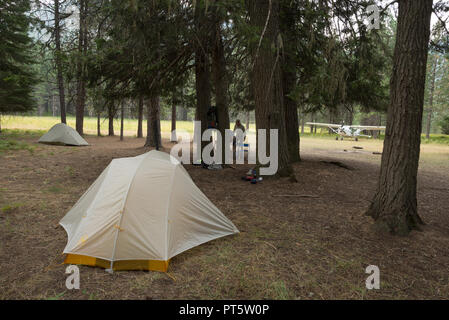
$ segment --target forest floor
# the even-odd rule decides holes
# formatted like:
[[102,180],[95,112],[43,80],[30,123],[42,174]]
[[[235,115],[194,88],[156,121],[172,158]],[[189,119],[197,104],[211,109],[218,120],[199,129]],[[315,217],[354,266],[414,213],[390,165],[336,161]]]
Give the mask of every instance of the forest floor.
[[[268,179],[255,186],[240,180],[250,167],[240,166],[220,171],[211,171],[191,166],[185,166],[196,184],[209,198],[240,229],[240,234],[215,240],[180,254],[172,259],[168,273],[125,271],[108,274],[103,269],[81,266],[81,290],[66,290],[66,277],[62,253],[68,236],[58,222],[93,182],[113,158],[139,155],[149,150],[142,148],[145,140],[128,137],[121,143],[118,137],[86,137],[91,146],[81,148],[38,145],[36,133],[14,134],[15,148],[0,153],[0,299],[445,299],[449,298],[449,146],[423,144],[418,186],[419,213],[427,224],[422,232],[413,232],[407,237],[397,237],[373,232],[371,218],[364,215],[376,185],[381,156],[372,152],[382,152],[382,142],[369,140],[336,142],[328,139],[304,138],[301,142],[302,162],[293,166],[299,183],[293,183],[286,179]],[[366,290],[366,269],[370,264],[380,267],[381,290]],[[349,168],[335,166],[336,160]],[[171,145],[165,142],[167,152]]]

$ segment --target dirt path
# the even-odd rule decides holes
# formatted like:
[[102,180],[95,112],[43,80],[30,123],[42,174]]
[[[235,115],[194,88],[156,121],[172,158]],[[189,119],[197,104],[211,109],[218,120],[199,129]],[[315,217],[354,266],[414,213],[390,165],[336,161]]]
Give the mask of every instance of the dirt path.
[[[419,179],[419,212],[427,224],[424,232],[413,232],[409,237],[401,238],[376,234],[371,230],[372,220],[364,215],[376,183],[380,156],[369,153],[371,146],[365,146],[366,153],[343,152],[344,146],[326,146],[326,142],[316,139],[303,140],[303,162],[294,166],[299,183],[293,184],[286,180],[267,180],[257,185],[251,185],[239,179],[250,167],[244,166],[217,172],[186,166],[196,184],[241,231],[239,235],[214,241],[188,251],[174,258],[169,268],[169,275],[150,272],[118,272],[111,276],[99,268],[81,267],[81,290],[70,291],[65,288],[66,273],[61,253],[66,243],[66,234],[58,222],[98,176],[113,158],[139,155],[147,150],[141,148],[143,140],[127,138],[124,143],[115,138],[87,137],[92,147],[77,148],[37,145],[34,153],[24,150],[0,155],[0,209],[0,230],[0,299],[46,299],[50,298],[73,299],[178,299],[182,298],[219,299],[333,299],[430,298],[443,299],[449,297],[449,186],[447,168],[443,162],[424,159]],[[381,270],[381,290],[367,291],[365,287],[365,267],[376,264]],[[322,161],[340,161],[354,170],[349,170]],[[308,195],[314,197],[299,197],[293,195]]]

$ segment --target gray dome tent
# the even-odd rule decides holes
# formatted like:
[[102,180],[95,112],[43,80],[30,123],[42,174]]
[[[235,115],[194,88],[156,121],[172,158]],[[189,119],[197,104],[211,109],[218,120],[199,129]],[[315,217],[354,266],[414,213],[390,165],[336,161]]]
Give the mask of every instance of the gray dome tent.
[[166,272],[171,258],[187,250],[212,240],[238,233],[238,229],[202,192],[195,184],[188,173],[179,161],[167,153],[153,151],[136,157],[115,159],[110,164],[60,222],[68,234],[68,242],[64,251],[66,255],[65,264],[79,264],[107,268],[111,270],[149,270]]
[[79,135],[77,131],[63,123],[59,123],[54,126],[43,136],[39,139],[38,143],[57,144],[76,146],[88,146],[89,144]]

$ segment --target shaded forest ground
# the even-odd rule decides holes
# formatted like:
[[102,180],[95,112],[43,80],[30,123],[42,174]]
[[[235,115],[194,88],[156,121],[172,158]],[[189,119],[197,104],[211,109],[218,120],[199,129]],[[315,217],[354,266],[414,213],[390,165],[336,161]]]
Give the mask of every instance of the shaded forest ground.
[[[145,151],[142,139],[127,138],[121,143],[117,137],[86,137],[93,146],[80,148],[37,145],[37,133],[14,134],[14,141],[18,147],[0,154],[0,299],[314,299],[448,299],[449,290],[449,147],[438,145],[424,145],[419,178],[419,211],[427,225],[424,232],[414,232],[404,238],[375,233],[371,230],[372,220],[364,215],[376,183],[380,160],[381,142],[364,140],[357,142],[304,138],[301,143],[303,162],[293,166],[299,183],[293,184],[286,180],[266,180],[256,186],[240,180],[250,166],[239,166],[221,171],[212,171],[186,166],[193,179],[201,189],[242,232],[238,235],[216,240],[183,253],[172,259],[168,274],[149,272],[118,272],[111,276],[102,269],[81,266],[81,290],[66,290],[62,251],[66,243],[66,233],[57,223],[97,177],[113,158],[139,155]],[[365,267],[376,264],[381,270],[381,290],[365,290]],[[339,161],[352,170],[333,165],[332,161]]]

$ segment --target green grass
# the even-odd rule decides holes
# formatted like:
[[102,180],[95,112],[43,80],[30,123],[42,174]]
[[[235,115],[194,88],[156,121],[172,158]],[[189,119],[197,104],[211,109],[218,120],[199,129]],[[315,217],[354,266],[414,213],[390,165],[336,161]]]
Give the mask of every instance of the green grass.
[[[24,116],[2,115],[2,127],[6,129],[0,134],[0,138],[5,137],[9,139],[19,138],[25,135],[33,138],[37,138],[41,136],[46,132],[54,125],[60,122],[59,117],[44,116],[40,117],[36,116]],[[304,132],[301,136],[306,137],[328,139],[335,139],[335,134],[328,134],[327,129],[323,128],[318,129],[316,134],[310,133],[310,127],[305,125]],[[449,145],[449,135],[436,134],[432,134],[430,139],[426,139],[424,134],[422,137],[422,143],[427,144],[440,144]],[[85,117],[84,122],[84,129],[86,134],[97,134],[97,119],[93,117]],[[138,123],[136,119],[125,119],[124,124],[125,135],[130,136],[136,136],[137,128]],[[191,134],[193,133],[193,121],[177,121],[177,130],[181,131],[185,131]],[[161,120],[161,132],[168,135],[171,131],[171,121],[167,120]],[[106,136],[108,128],[108,123],[107,119],[101,119],[101,134]],[[120,125],[120,120],[115,118],[114,123],[115,133],[119,135]],[[67,119],[67,124],[72,127],[75,127],[75,118],[70,116]],[[0,146],[0,153],[3,149],[25,148],[23,144],[22,147],[13,146],[5,147]],[[252,123],[249,128],[254,132],[255,125]],[[380,135],[380,140],[384,140],[384,135]],[[144,128],[144,135],[147,129]],[[230,127],[233,128],[233,123]]]
[[62,299],[66,292],[66,291],[59,293],[53,296],[51,296],[45,299],[48,300],[58,300]]
[[[426,139],[426,135],[422,134],[421,140],[423,144],[438,144],[449,145],[449,135],[437,134],[432,134],[430,135],[430,139]],[[336,135],[335,134],[331,134],[318,132],[316,134],[312,134],[310,133],[310,129],[306,129],[304,133],[300,135],[303,137],[319,138],[326,139],[335,139]],[[385,139],[385,135],[381,133],[378,140],[384,141],[383,140]],[[360,139],[368,139],[363,137]]]
[[[60,121],[59,117],[42,116],[44,117],[32,116],[24,116],[2,115],[2,127],[8,129],[9,135],[19,134],[18,132],[24,130],[33,135],[39,136],[43,134]],[[136,136],[137,132],[138,123],[137,119],[124,119],[124,130],[126,135]],[[84,131],[88,134],[97,134],[97,118],[89,117],[85,117],[84,122]],[[184,130],[190,133],[193,133],[193,121],[177,121],[177,130]],[[161,128],[162,132],[169,133],[171,130],[171,121],[163,120],[161,123]],[[105,136],[108,132],[108,121],[102,118],[101,123],[101,133]],[[76,121],[74,117],[69,116],[67,119],[67,124],[73,128],[75,128]],[[120,128],[120,120],[115,118],[114,123],[115,134],[119,134]],[[144,133],[146,132],[146,128],[144,128]]]
[[425,135],[422,136],[422,143],[431,144],[431,143],[436,144],[442,144],[449,145],[449,135],[435,134],[431,134],[430,137],[430,139],[426,139]]
[[46,130],[40,129],[33,129],[29,130],[25,129],[17,129],[11,128],[13,129],[8,129],[3,127],[3,129],[0,134],[0,139],[13,139],[22,138],[26,136],[30,138],[39,138],[44,134],[46,133]]
[[7,205],[3,206],[1,209],[2,212],[6,214],[11,212],[15,210],[16,209],[17,209],[24,205],[19,203],[13,203],[15,204]]
[[284,281],[276,281],[272,283],[272,290],[274,291],[274,295],[275,299],[280,300],[288,300],[292,297],[291,296],[287,287]]
[[75,172],[74,168],[70,166],[66,166],[65,169],[66,173],[67,173],[71,176],[73,176]]
[[33,153],[35,148],[31,145],[27,143],[22,141],[18,141],[18,139],[22,139],[26,137],[32,138],[36,139],[42,135],[44,131],[38,130],[30,130],[8,129],[3,129],[0,134],[0,154],[10,151],[21,150],[27,150]]
[[52,186],[48,188],[47,191],[51,193],[59,194],[63,192],[63,189],[59,186]]
[[27,150],[31,152],[31,154],[34,150],[34,147],[24,142],[22,142],[14,140],[0,138],[0,154],[1,154],[8,151],[19,150]]

